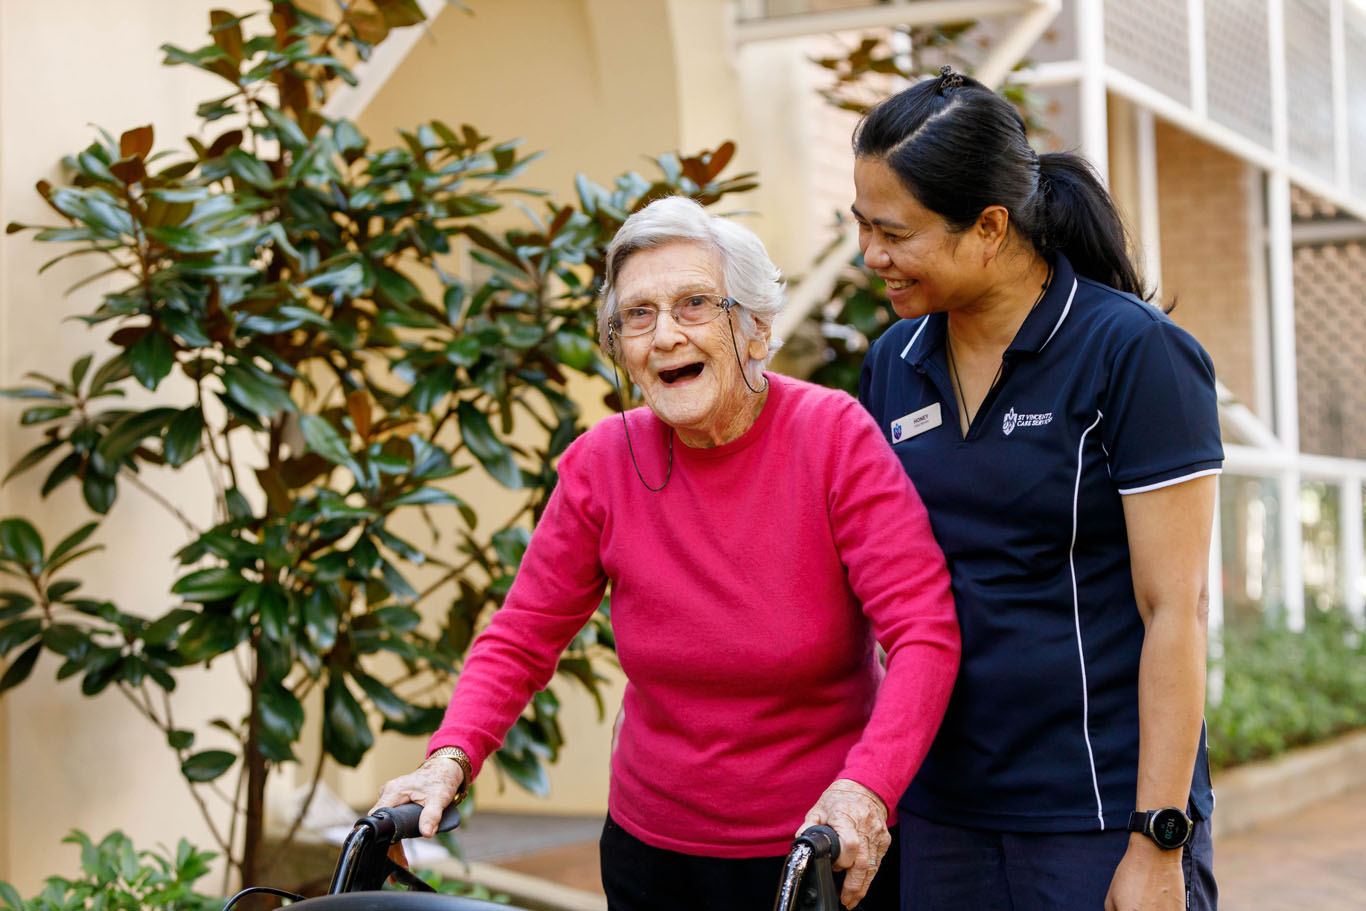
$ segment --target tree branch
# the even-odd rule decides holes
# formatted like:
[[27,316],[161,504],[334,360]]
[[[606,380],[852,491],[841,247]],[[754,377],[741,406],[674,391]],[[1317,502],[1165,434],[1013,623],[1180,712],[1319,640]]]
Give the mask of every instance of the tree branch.
[[192,537],[198,537],[204,533],[189,519],[186,514],[161,493],[137,476],[129,473],[128,478],[129,482],[171,513],[186,529]]

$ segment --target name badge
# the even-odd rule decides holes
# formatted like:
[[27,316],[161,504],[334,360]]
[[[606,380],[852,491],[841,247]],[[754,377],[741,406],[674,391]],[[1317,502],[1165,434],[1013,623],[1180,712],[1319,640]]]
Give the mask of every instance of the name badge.
[[908,414],[892,422],[890,426],[892,439],[894,444],[911,438],[942,424],[941,404],[936,402],[928,406]]

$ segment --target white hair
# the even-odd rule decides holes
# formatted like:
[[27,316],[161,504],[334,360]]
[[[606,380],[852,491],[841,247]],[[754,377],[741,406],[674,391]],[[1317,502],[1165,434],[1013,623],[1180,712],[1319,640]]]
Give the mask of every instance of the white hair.
[[767,340],[767,355],[763,358],[750,358],[744,370],[755,383],[782,342],[770,336],[773,323],[787,302],[781,273],[754,232],[726,218],[710,213],[694,200],[680,195],[658,199],[627,218],[609,245],[606,257],[606,274],[597,318],[600,346],[610,352],[609,325],[618,308],[615,285],[622,268],[634,253],[678,242],[697,242],[717,251],[722,259],[723,293],[738,305],[730,311],[738,316],[738,332],[747,340]]

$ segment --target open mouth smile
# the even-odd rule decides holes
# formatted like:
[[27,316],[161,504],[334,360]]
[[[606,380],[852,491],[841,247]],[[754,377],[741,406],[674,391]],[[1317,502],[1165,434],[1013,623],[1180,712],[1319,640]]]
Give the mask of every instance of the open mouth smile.
[[658,376],[664,384],[670,385],[694,378],[702,373],[704,366],[700,361],[678,367],[658,371]]

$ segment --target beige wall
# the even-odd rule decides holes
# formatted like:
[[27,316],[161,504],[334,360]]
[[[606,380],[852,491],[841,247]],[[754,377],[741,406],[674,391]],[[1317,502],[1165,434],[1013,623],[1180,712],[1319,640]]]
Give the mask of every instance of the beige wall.
[[1178,300],[1171,317],[1194,335],[1211,354],[1218,376],[1239,401],[1258,411],[1258,385],[1253,303],[1256,299],[1251,236],[1256,227],[1250,220],[1250,165],[1172,126],[1159,122],[1156,129],[1159,217],[1162,258],[1162,286],[1164,298]]
[[[99,124],[114,133],[149,122],[157,124],[157,148],[183,146],[196,103],[218,89],[213,80],[186,69],[161,68],[158,46],[167,40],[195,48],[206,31],[210,0],[145,0],[113,6],[88,0],[4,0],[0,16],[0,221],[47,221],[52,215],[32,189],[38,179],[58,180],[58,159],[89,144]],[[36,891],[44,875],[75,872],[76,851],[58,842],[74,826],[98,836],[119,826],[147,846],[184,835],[207,847],[210,841],[160,735],[115,694],[83,699],[77,679],[54,683],[55,662],[45,654],[29,682],[0,700],[0,877],[13,881],[25,895]],[[67,315],[93,309],[99,285],[64,298],[62,291],[89,268],[80,262],[36,276],[39,264],[59,252],[54,245],[38,245],[27,234],[0,238],[0,385],[14,384],[25,371],[61,372],[80,353],[97,349],[105,333],[63,320]],[[117,555],[105,553],[73,565],[71,576],[86,580],[89,593],[107,596],[133,611],[164,612],[172,565],[168,556],[185,538],[148,500],[128,491],[113,509],[111,528],[97,534],[96,541],[111,544],[123,539]],[[68,488],[41,502],[36,492],[43,475],[34,473],[0,488],[0,514],[36,517],[49,545],[89,518],[77,494]],[[214,713],[229,712],[210,673],[189,681],[175,699],[180,719],[190,725]],[[15,404],[0,402],[0,465],[8,466],[34,442],[36,435],[18,430]],[[190,491],[189,479],[148,478],[175,500]]]

